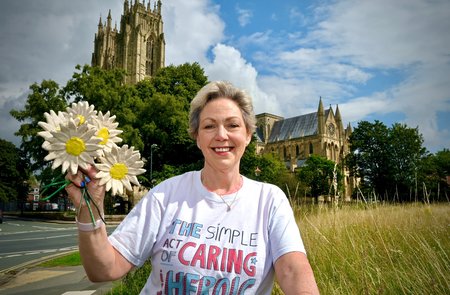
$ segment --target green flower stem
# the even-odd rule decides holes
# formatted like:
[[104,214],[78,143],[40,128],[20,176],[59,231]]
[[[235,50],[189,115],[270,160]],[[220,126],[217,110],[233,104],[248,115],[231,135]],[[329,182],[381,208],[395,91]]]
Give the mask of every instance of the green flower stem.
[[83,197],[85,201],[88,208],[91,219],[93,225],[96,226],[96,224],[93,212],[90,204],[91,198],[89,194],[90,193],[85,193],[87,192],[87,188],[83,188]]

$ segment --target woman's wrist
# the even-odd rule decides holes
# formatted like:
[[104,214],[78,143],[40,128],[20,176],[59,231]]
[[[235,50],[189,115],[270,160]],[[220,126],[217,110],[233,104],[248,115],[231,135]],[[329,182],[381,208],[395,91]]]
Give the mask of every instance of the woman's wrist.
[[100,228],[104,225],[104,222],[102,218],[95,220],[95,222],[88,222],[90,223],[80,222],[78,220],[76,216],[75,220],[79,231],[86,232],[94,231]]
[[85,223],[90,222],[94,219],[95,220],[104,218],[104,213],[103,204],[97,204],[97,206],[94,206],[91,201],[90,207],[85,204],[84,204],[76,209],[76,215],[78,222],[80,222]]

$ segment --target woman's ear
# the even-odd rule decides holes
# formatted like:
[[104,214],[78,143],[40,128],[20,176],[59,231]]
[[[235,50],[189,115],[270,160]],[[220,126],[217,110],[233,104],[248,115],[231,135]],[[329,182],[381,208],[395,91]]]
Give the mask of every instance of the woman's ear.
[[252,136],[252,134],[248,134],[246,141],[246,146],[249,146],[247,145],[251,142]]

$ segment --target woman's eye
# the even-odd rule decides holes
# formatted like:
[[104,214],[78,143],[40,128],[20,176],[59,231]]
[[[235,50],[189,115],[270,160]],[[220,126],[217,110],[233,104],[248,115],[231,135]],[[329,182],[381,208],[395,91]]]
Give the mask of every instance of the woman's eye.
[[214,128],[214,125],[210,124],[212,125],[206,125],[202,128],[206,129],[210,129]]

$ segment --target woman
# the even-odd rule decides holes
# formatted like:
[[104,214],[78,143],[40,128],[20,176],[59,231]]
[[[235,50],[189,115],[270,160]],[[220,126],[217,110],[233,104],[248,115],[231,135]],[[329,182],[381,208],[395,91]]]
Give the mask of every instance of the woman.
[[[82,210],[78,218],[79,236],[79,248],[88,277],[93,281],[118,280],[136,266],[140,266],[150,257],[152,265],[152,272],[141,294],[234,294],[271,294],[275,274],[280,286],[285,294],[318,294],[318,289],[289,203],[283,192],[276,186],[251,180],[241,175],[239,171],[240,161],[255,129],[255,118],[250,97],[242,91],[225,82],[212,82],[201,89],[191,103],[189,131],[205,158],[203,170],[190,172],[169,179],[154,187],[133,209],[109,238],[101,221],[96,227],[91,224],[88,210]],[[84,172],[93,180],[88,185],[89,190],[99,204],[103,206],[104,188],[97,185],[94,168]],[[77,203],[81,199],[80,190],[72,185],[66,188],[73,202]],[[80,185],[83,174],[67,176],[75,184]]]

